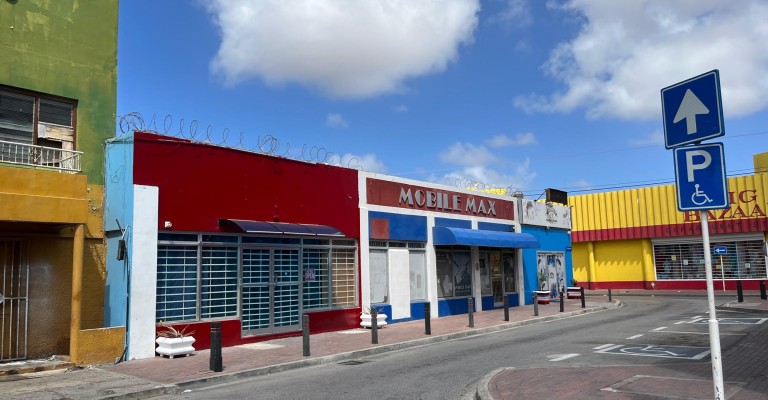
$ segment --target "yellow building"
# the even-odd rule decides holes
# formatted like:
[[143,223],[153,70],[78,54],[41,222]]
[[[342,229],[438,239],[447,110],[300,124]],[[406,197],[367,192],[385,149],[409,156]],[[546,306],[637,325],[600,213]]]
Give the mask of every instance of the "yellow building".
[[[580,282],[587,282],[589,288],[596,289],[616,288],[671,289],[706,289],[701,224],[698,212],[680,212],[677,208],[675,184],[568,197],[573,211],[573,228],[572,232],[574,277]],[[760,280],[766,280],[768,216],[768,152],[754,155],[755,174],[728,178],[730,209],[707,211],[711,248],[720,247],[725,254],[711,256],[716,289],[735,289],[737,281],[742,281],[744,289],[758,289]]]
[[0,213],[0,330],[0,362],[61,355],[79,364],[116,359],[123,352],[124,328],[103,329],[105,266],[102,221],[104,140],[113,135],[115,127],[118,1],[114,0],[0,1],[0,60]]

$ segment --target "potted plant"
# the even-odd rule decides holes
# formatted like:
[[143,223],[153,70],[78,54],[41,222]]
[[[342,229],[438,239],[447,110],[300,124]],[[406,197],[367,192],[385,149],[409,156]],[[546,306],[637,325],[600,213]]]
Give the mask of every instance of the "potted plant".
[[366,328],[371,328],[372,324],[371,322],[373,318],[376,318],[377,324],[377,328],[383,327],[388,324],[386,321],[387,315],[382,313],[382,309],[375,307],[364,307],[361,316],[361,322],[360,326]]
[[156,343],[159,344],[155,351],[159,354],[173,358],[178,355],[185,355],[190,354],[195,351],[193,344],[196,340],[193,336],[194,332],[187,332],[188,325],[181,329],[177,329],[172,326],[163,325],[162,320],[158,324],[159,329],[157,333]]

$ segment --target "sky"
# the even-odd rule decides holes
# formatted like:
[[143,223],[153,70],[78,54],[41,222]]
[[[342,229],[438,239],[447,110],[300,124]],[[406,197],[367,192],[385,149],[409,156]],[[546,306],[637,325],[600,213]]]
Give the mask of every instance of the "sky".
[[706,142],[723,142],[728,176],[753,173],[753,155],[768,151],[768,21],[768,2],[761,0],[546,0],[172,0],[124,0],[120,2],[118,57],[118,119],[122,130],[138,127],[245,149],[459,187],[508,188],[536,200],[548,187],[576,194],[675,182],[673,151],[665,149],[660,89],[715,69],[719,70],[726,135]]

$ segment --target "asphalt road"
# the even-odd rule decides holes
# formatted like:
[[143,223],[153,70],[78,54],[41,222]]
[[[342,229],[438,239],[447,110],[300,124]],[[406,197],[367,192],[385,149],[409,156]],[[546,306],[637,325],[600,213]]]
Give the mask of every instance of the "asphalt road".
[[[345,362],[301,369],[219,385],[193,388],[179,395],[159,397],[162,399],[202,399],[223,398],[268,399],[458,399],[472,391],[476,382],[488,373],[502,367],[533,368],[562,366],[641,365],[710,362],[707,351],[709,347],[706,298],[642,297],[621,298],[625,306],[618,309],[572,317],[535,325],[527,325],[511,330],[423,346]],[[754,327],[751,320],[735,321],[739,324],[720,324],[721,347],[724,351],[742,339],[746,331]],[[741,316],[725,312],[718,312],[718,318]],[[557,385],[557,377],[552,376],[552,384]]]

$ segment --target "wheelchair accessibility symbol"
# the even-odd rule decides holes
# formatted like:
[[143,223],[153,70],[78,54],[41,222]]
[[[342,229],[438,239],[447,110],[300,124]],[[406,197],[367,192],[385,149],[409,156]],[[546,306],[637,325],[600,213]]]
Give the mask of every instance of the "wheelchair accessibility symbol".
[[694,204],[699,206],[703,205],[707,203],[711,203],[713,200],[708,197],[704,192],[699,189],[700,185],[699,184],[695,184],[695,190],[693,194],[692,195],[691,200]]

